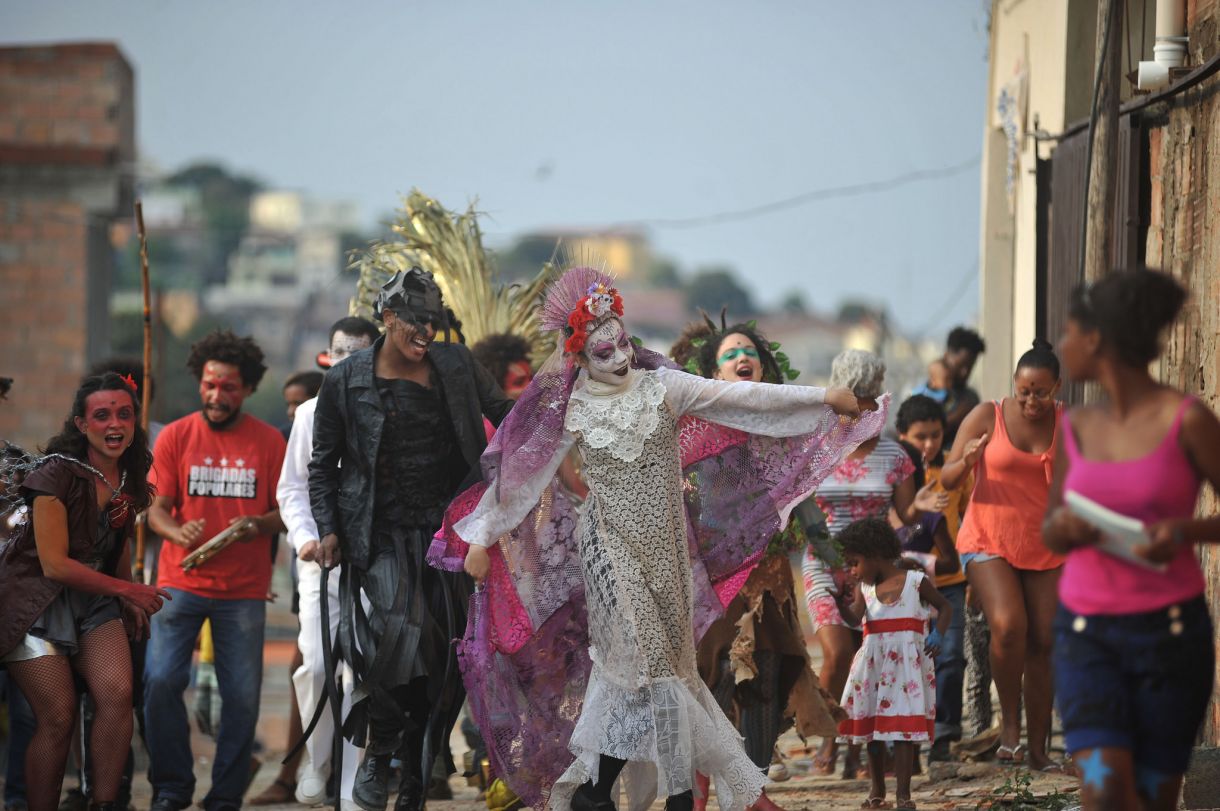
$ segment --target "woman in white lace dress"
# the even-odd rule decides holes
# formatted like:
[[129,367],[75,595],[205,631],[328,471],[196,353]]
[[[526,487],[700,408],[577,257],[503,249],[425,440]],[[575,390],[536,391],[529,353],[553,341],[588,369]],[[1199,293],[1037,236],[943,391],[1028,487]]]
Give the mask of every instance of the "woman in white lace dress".
[[[881,413],[843,422],[834,416],[859,417],[859,406],[850,391],[708,380],[669,368],[643,369],[634,367],[636,351],[621,321],[621,300],[603,276],[569,311],[565,357],[579,366],[566,406],[561,439],[553,444],[551,461],[523,487],[489,487],[473,511],[453,527],[470,546],[464,568],[481,583],[491,566],[487,550],[525,521],[569,449],[577,447],[590,491],[576,528],[587,611],[592,668],[568,748],[574,758],[549,792],[548,807],[562,811],[613,808],[611,791],[620,774],[632,809],[644,807],[657,795],[667,797],[666,809],[690,809],[695,771],[714,776],[722,809],[744,809],[759,797],[766,775],[746,757],[741,740],[701,680],[696,665],[691,539],[680,463],[678,418],[686,413],[760,437],[789,437],[839,431],[849,433],[832,445],[843,456],[883,426]],[[779,507],[785,520],[791,504]]]

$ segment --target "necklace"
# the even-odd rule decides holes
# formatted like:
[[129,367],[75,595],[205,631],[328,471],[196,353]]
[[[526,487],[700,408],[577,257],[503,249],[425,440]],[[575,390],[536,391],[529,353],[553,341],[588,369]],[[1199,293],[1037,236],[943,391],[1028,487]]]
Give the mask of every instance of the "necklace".
[[108,502],[110,506],[107,512],[109,523],[112,528],[119,528],[126,523],[130,511],[131,497],[122,492],[127,480],[127,472],[123,470],[118,487],[112,486],[101,471],[84,461],[64,454],[54,453],[46,456],[47,459],[58,458],[75,464],[92,473],[111,490],[111,496]]

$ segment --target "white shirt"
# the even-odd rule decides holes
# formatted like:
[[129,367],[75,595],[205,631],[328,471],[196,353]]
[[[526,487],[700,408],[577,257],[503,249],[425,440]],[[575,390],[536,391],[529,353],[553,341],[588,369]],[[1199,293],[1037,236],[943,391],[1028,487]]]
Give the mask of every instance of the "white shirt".
[[308,468],[312,453],[313,428],[317,401],[316,397],[301,403],[295,413],[276,493],[281,518],[287,529],[288,540],[298,555],[306,542],[319,540],[317,526],[313,516],[310,502],[308,480]]

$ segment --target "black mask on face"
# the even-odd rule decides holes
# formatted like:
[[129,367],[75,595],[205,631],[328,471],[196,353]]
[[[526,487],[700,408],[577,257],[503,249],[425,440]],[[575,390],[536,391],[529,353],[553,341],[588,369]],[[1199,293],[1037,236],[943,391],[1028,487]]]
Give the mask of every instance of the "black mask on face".
[[441,292],[432,274],[416,266],[405,272],[398,272],[381,289],[375,307],[375,313],[379,320],[387,310],[394,312],[398,318],[421,330],[424,325],[430,324],[439,331],[447,325],[447,320]]

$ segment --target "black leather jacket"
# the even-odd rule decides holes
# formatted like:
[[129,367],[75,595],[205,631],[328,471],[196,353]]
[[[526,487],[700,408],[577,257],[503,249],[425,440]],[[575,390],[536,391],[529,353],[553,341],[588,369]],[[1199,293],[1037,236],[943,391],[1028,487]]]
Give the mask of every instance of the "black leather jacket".
[[[370,347],[353,354],[328,372],[319,393],[315,417],[312,455],[309,467],[309,489],[312,512],[321,538],[333,533],[339,538],[344,563],[367,569],[371,541],[376,462],[384,421],[383,407],[374,380],[374,358],[385,342],[384,335]],[[479,459],[487,443],[482,415],[498,426],[514,404],[463,344],[432,343],[427,354],[437,373],[453,423],[455,437],[476,481],[479,473]]]

